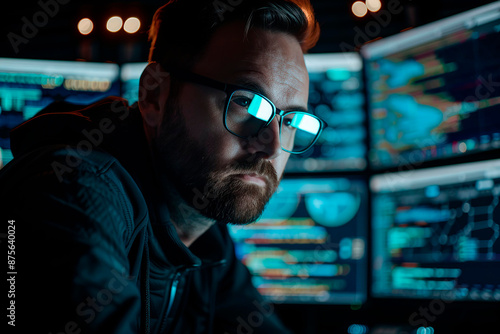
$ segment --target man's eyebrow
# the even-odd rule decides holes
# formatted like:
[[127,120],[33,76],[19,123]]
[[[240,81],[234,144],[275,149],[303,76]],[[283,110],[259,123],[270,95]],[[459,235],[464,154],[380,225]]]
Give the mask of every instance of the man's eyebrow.
[[259,93],[269,98],[266,90],[256,81],[249,78],[243,78],[245,77],[235,80],[235,84],[244,88],[246,88]]
[[298,111],[305,112],[309,113],[308,109],[303,106],[290,106],[283,110],[286,112],[291,111]]
[[[241,78],[236,80],[235,81],[235,85],[242,86],[240,87],[246,88],[261,94],[270,99],[270,98],[265,89],[257,82],[251,79],[247,78]],[[301,106],[289,106],[286,108],[282,110],[287,111],[299,111],[308,112],[307,107]],[[273,103],[275,102],[271,100]]]

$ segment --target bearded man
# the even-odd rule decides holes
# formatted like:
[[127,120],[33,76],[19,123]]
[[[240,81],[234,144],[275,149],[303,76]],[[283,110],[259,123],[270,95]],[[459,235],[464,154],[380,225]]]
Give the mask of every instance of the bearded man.
[[282,177],[289,155],[303,152],[313,145],[326,124],[308,111],[308,76],[303,55],[318,41],[319,29],[309,1],[262,0],[222,2],[176,0],[168,3],[156,11],[149,33],[151,46],[148,64],[141,77],[138,102],[130,107],[124,99],[110,97],[84,108],[64,103],[54,103],[11,132],[11,147],[15,157],[0,173],[2,213],[16,224],[19,277],[18,324],[28,324],[39,332],[70,333],[287,333],[272,306],[267,303],[252,285],[250,273],[235,256],[234,247],[227,230],[227,224],[249,224],[259,217]]

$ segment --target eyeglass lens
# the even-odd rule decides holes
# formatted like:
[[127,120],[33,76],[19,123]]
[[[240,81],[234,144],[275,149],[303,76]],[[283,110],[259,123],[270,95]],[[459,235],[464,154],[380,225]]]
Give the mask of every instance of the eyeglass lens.
[[[246,137],[256,135],[260,130],[274,116],[274,109],[272,104],[266,99],[258,94],[244,90],[236,90],[231,96],[227,107],[225,120],[227,128],[236,135]],[[321,124],[319,120],[312,115],[300,111],[296,112],[288,113],[281,118],[280,136],[280,140],[282,148],[293,153],[298,153],[305,150],[314,143],[321,128]]]

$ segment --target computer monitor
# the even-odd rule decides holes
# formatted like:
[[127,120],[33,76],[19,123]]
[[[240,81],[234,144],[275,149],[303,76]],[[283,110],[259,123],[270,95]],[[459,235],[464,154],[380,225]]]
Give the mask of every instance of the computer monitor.
[[4,58],[0,58],[0,168],[12,159],[12,155],[10,151],[10,130],[24,121],[32,117],[42,109],[54,101],[65,101],[76,104],[89,104],[111,95],[120,96],[119,68],[117,64],[109,63],[97,63],[85,62]]
[[496,155],[500,147],[500,2],[496,2],[367,44],[360,49],[364,62],[368,99],[370,144],[369,161],[373,170],[410,165],[428,167],[466,158],[470,161],[475,160],[475,155]]
[[[366,158],[366,129],[362,74],[362,64],[361,57],[356,53],[329,53],[325,54],[305,54],[305,61],[310,77],[309,110],[327,121],[328,125],[314,147],[302,155],[291,155],[287,164],[285,171],[290,173],[341,171],[360,171],[365,169],[367,165]],[[122,95],[131,104],[138,100],[138,92],[139,78],[147,63],[127,63],[121,67]]]
[[122,88],[121,95],[123,98],[127,99],[130,105],[138,101],[139,95],[139,83],[140,77],[148,62],[138,62],[136,63],[126,63],[121,66],[121,71],[120,75]]
[[315,146],[302,155],[291,155],[286,167],[286,172],[319,172],[342,171],[362,171],[367,167],[366,156],[367,152],[366,143],[367,136],[365,114],[365,99],[363,91],[362,66],[361,58],[358,53],[348,52],[344,53],[305,54],[305,61],[309,76],[310,83],[309,92],[309,110],[324,119],[328,124]]
[[296,304],[360,304],[365,301],[367,292],[367,253],[366,249],[368,208],[366,179],[351,177],[309,178],[285,178],[268,204],[262,216],[256,223],[244,226],[229,225],[230,234],[235,242],[236,254],[249,269],[253,276],[253,283],[262,295],[274,302]]
[[374,176],[369,180],[372,193],[372,253],[373,257],[372,296],[378,297],[435,298],[458,300],[491,301],[500,302],[500,160],[491,160],[393,173],[386,173]]

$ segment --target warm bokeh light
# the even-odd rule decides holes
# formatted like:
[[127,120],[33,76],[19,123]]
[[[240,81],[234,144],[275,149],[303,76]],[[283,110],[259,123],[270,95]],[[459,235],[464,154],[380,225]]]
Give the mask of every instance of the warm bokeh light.
[[88,35],[93,29],[93,22],[88,18],[82,18],[78,23],[77,27],[79,32],[83,35]]
[[120,30],[123,24],[123,20],[118,16],[113,16],[108,19],[106,26],[107,30],[111,32],[116,32]]
[[374,12],[375,12],[381,9],[382,5],[381,1],[379,0],[366,0],[366,6],[369,11]]
[[362,17],[366,15],[367,11],[367,7],[365,3],[361,1],[357,1],[353,3],[352,7],[352,11],[354,15],[358,17]]
[[141,24],[139,19],[136,17],[130,17],[125,21],[124,25],[124,29],[126,32],[131,34],[137,32],[139,29]]

